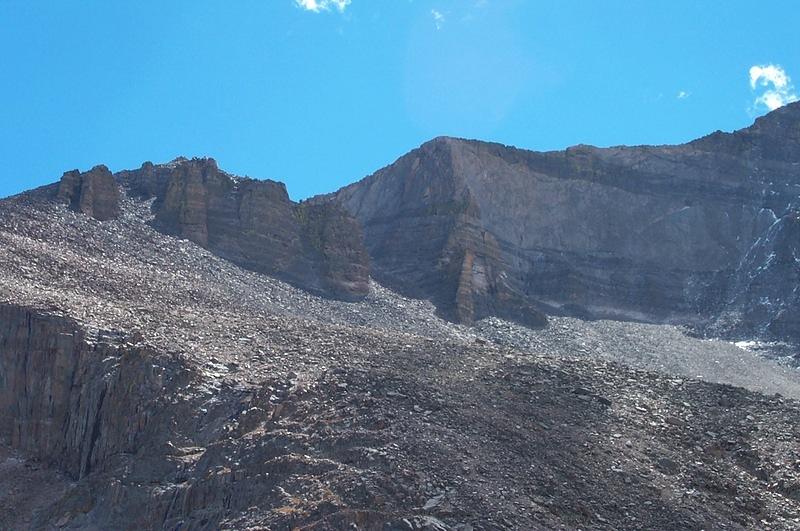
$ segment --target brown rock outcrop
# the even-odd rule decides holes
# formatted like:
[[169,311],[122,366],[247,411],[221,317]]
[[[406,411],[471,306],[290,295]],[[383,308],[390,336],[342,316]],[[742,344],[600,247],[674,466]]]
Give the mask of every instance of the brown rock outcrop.
[[86,476],[110,457],[122,453],[132,453],[138,448],[148,423],[148,412],[164,384],[161,371],[154,365],[154,355],[124,345],[89,337],[84,329],[72,320],[40,311],[9,305],[0,305],[0,403],[0,440],[47,464],[59,467],[76,479]]
[[147,163],[139,170],[121,173],[120,178],[133,192],[141,196],[154,198],[154,225],[162,231],[188,239],[245,268],[281,278],[310,291],[347,300],[355,300],[367,295],[369,288],[369,259],[363,244],[363,237],[358,223],[343,209],[335,205],[298,204],[291,201],[283,183],[235,177],[220,170],[213,159],[177,159],[169,164],[157,166]]
[[[367,300],[352,304],[315,297],[268,276],[248,271],[197,246],[153,229],[154,195],[142,200],[123,193],[121,216],[112,223],[99,223],[89,217],[66,215],[50,187],[0,201],[0,528],[7,529],[414,529],[707,528],[756,528],[768,518],[771,529],[797,529],[799,470],[795,467],[800,410],[791,398],[800,396],[796,373],[751,356],[729,343],[687,337],[673,327],[555,318],[547,331],[531,331],[492,319],[470,330],[436,319],[427,303],[409,300],[378,286]],[[502,296],[484,277],[497,278],[499,240],[487,237],[479,248],[477,228],[452,232],[448,241],[461,312],[468,316]],[[325,252],[337,211],[296,206],[302,240]],[[770,392],[769,396],[691,379],[705,372],[706,378]],[[638,369],[594,357],[633,361]],[[788,253],[776,256],[775,266],[788,264]],[[796,240],[792,224],[778,232]]]
[[101,221],[115,219],[119,214],[119,191],[117,182],[106,166],[99,165],[84,173],[75,170],[65,173],[60,181],[57,193],[58,199],[69,204],[72,210],[83,213]]

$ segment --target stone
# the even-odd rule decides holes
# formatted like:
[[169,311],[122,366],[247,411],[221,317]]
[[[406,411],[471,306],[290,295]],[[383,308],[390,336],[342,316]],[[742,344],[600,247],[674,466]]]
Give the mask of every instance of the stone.
[[797,256],[799,208],[796,185],[800,180],[800,103],[791,104],[760,118],[751,127],[732,133],[716,133],[683,145],[599,148],[579,146],[543,154],[485,142],[443,137],[432,140],[361,181],[314,201],[340,203],[362,223],[375,278],[408,296],[433,299],[442,314],[465,324],[492,315],[532,325],[544,325],[544,314],[691,324],[730,334],[752,333],[781,338],[800,338],[798,270],[791,257]]
[[673,475],[678,473],[680,469],[680,465],[672,459],[662,457],[658,459],[656,463],[658,468],[664,473],[669,475]]
[[213,159],[180,159],[164,165],[144,164],[139,170],[120,172],[119,179],[137,196],[153,199],[154,226],[160,230],[189,240],[245,268],[280,278],[312,292],[344,300],[359,300],[369,293],[369,257],[364,246],[360,226],[345,210],[334,204],[298,204],[290,200],[284,184],[275,181],[240,178],[221,171]]
[[605,406],[609,407],[612,405],[612,401],[609,399],[603,396],[599,395],[595,395],[595,400],[601,404]]
[[57,192],[57,199],[69,205],[72,210],[88,215],[102,221],[116,219],[119,214],[119,202],[120,196],[118,184],[106,166],[99,165],[84,173],[74,170],[64,174],[59,184]]
[[430,499],[424,504],[423,509],[427,511],[435,508],[443,504],[444,499],[444,495],[439,495]]

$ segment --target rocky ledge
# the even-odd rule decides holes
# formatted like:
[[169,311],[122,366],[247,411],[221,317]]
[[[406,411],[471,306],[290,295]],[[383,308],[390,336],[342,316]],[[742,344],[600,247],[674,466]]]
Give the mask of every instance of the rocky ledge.
[[[333,301],[239,266],[192,242],[154,229],[152,200],[130,195],[122,185],[119,217],[101,223],[54,200],[50,188],[0,202],[0,529],[163,529],[174,530],[249,529],[477,530],[518,529],[796,529],[800,523],[800,409],[793,397],[800,396],[798,376],[729,344],[684,336],[676,327],[554,318],[546,330],[530,330],[491,318],[470,328],[436,318],[432,304],[402,297],[373,283],[364,301]],[[694,379],[701,374],[708,380],[746,384],[764,394]],[[660,372],[625,367],[615,358]]]
[[283,183],[236,177],[220,170],[213,159],[179,159],[167,164],[157,165],[146,163],[138,170],[120,172],[116,177],[134,196],[153,201],[153,226],[165,233],[187,239],[245,268],[280,278],[312,292],[345,300],[355,300],[365,297],[369,288],[369,261],[359,223],[336,204],[314,205],[291,202]]
[[751,127],[732,133],[719,132],[683,145],[599,148],[581,145],[562,151],[540,153],[474,140],[438,137],[363,180],[314,201],[339,203],[362,222],[375,278],[406,295],[434,299],[443,315],[466,323],[492,314],[532,324],[543,323],[542,314],[686,324],[735,337],[757,337],[800,340],[796,309],[800,263],[792,223],[800,204],[800,103],[794,103],[758,119]]
[[88,215],[102,221],[114,219],[119,215],[119,191],[117,183],[108,168],[102,165],[98,165],[86,172],[82,173],[78,170],[69,171],[64,174],[58,186],[57,195],[58,199],[68,204],[72,210]]

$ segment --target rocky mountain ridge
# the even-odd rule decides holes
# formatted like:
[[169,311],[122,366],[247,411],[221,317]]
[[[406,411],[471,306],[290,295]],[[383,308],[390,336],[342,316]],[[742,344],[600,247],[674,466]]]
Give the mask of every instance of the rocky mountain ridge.
[[[445,316],[469,323],[492,314],[530,323],[540,322],[542,313],[686,324],[717,334],[798,339],[798,261],[788,258],[798,243],[791,229],[800,207],[800,103],[794,103],[757,119],[753,126],[730,134],[718,132],[685,145],[600,148],[579,146],[556,152],[532,152],[490,143],[441,137],[421,146],[380,171],[333,194],[316,198],[317,203],[338,202],[362,223],[375,279],[409,296],[432,298]],[[769,254],[754,249],[776,243],[784,247],[775,254],[785,257],[780,268],[768,265]]]
[[[0,201],[0,527],[12,529],[366,529],[370,530],[621,529],[795,528],[800,524],[800,459],[796,444],[800,410],[792,397],[800,396],[798,374],[728,343],[692,339],[673,327],[554,318],[546,329],[524,329],[491,318],[469,328],[439,319],[429,302],[401,297],[373,282],[365,299],[351,303],[320,297],[269,276],[243,268],[192,241],[167,234],[153,225],[153,202],[121,186],[118,218],[102,222],[59,201],[52,187]],[[713,382],[746,384],[760,393]]]
[[248,269],[278,277],[316,293],[346,300],[358,300],[368,293],[369,263],[358,223],[335,204],[319,205],[299,205],[290,200],[284,185],[275,181],[240,178],[221,171],[213,159],[191,159],[179,158],[167,164],[144,163],[139,170],[123,171],[114,176],[102,165],[84,173],[73,171],[65,173],[58,187],[57,198],[69,204],[72,209],[103,221],[116,218],[119,214],[120,183],[132,194],[153,202],[153,226],[163,232],[184,238]]
[[796,149],[799,106],[772,113],[741,133],[713,135],[683,146],[597,149],[581,145],[563,152],[539,153],[446,137],[429,142],[382,171],[333,195],[293,204],[280,183],[229,176],[210,159],[181,159],[112,175],[104,166],[66,173],[60,183],[0,201],[0,529],[335,529],[464,531],[506,529],[796,529],[800,524],[800,376],[796,370],[724,341],[687,336],[684,323],[720,334],[791,338],[796,331],[798,240]]
[[[753,126],[730,134],[718,132],[684,145],[601,148],[578,146],[559,152],[538,153],[482,142],[442,137],[432,140],[371,176],[331,194],[295,205],[281,183],[238,178],[219,170],[213,159],[180,160],[111,175],[105,167],[64,174],[57,194],[74,209],[105,221],[118,213],[115,179],[143,198],[153,199],[154,227],[188,239],[247,268],[272,275],[326,296],[355,300],[366,296],[369,275],[407,296],[432,300],[445,318],[468,324],[493,315],[532,326],[545,326],[548,314],[690,325],[702,334],[751,339],[800,341],[796,239],[790,227],[800,211],[800,107],[794,103],[758,119]],[[775,256],[784,256],[780,266],[772,262]]]

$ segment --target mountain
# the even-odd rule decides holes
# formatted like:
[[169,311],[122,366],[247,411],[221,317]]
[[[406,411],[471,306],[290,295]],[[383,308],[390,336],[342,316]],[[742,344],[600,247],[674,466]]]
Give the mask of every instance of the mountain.
[[557,153],[534,153],[474,141],[436,139],[365,180],[332,195],[294,204],[282,184],[229,175],[211,159],[179,159],[112,174],[105,166],[65,173],[59,182],[0,201],[0,529],[341,529],[388,530],[601,529],[796,529],[800,523],[800,376],[795,369],[724,340],[687,335],[686,322],[716,334],[792,338],[796,332],[798,231],[796,182],[797,105],[769,114],[741,133],[715,135],[678,147],[601,149],[581,147]]
[[[368,293],[369,262],[359,225],[346,212],[334,205],[299,205],[291,202],[283,183],[234,177],[220,170],[213,159],[179,159],[164,165],[145,163],[139,170],[119,172],[117,178],[133,194],[142,199],[153,201],[153,226],[166,233],[185,238],[247,269],[279,277],[311,291],[345,300],[358,300]],[[57,198],[69,204],[71,208],[102,221],[116,218],[119,214],[119,191],[117,182],[106,167],[98,166],[85,173],[74,171],[65,173],[58,187]]]
[[[329,196],[314,199],[314,203],[339,203],[362,223],[375,279],[406,295],[433,299],[444,316],[467,324],[491,315],[535,325],[544,324],[544,314],[686,324],[735,336],[756,336],[800,340],[798,321],[798,262],[788,258],[797,247],[795,226],[800,204],[800,103],[794,103],[758,119],[753,126],[730,134],[718,132],[685,145],[599,148],[580,145],[563,151],[538,153],[485,142],[446,138],[434,139],[378,172]],[[782,247],[774,252],[786,258],[780,267],[767,265],[770,254],[756,249],[776,244]]]

